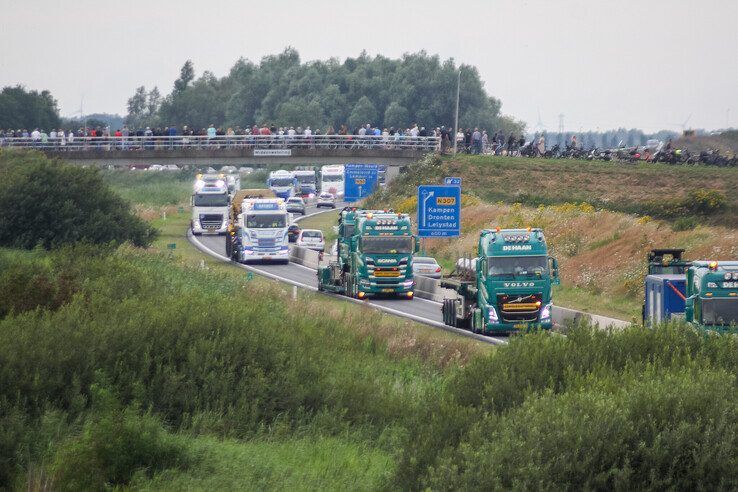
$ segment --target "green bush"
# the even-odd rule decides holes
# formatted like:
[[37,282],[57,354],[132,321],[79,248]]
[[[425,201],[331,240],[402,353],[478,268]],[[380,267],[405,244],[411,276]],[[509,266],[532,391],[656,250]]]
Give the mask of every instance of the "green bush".
[[685,209],[691,213],[706,215],[712,214],[721,211],[726,207],[727,201],[725,195],[716,190],[698,189],[689,192],[688,196],[683,203]]
[[445,396],[430,404],[443,421],[422,415],[417,418],[400,457],[394,485],[400,488],[463,489],[598,489],[689,488],[728,489],[738,487],[738,410],[736,337],[710,336],[675,324],[649,330],[635,327],[619,332],[606,332],[579,326],[570,331],[567,338],[534,335],[513,340],[507,348],[473,361],[448,384]]
[[62,245],[82,241],[98,244],[129,241],[138,246],[146,246],[155,238],[156,230],[132,213],[130,204],[111,191],[96,169],[71,166],[48,160],[40,154],[0,150],[0,246],[30,249],[38,245],[48,249]]
[[699,224],[698,220],[692,216],[685,217],[680,217],[675,220],[672,225],[672,230],[677,232],[684,231],[692,230],[696,228]]
[[127,484],[139,470],[149,476],[164,469],[188,466],[192,459],[184,445],[173,436],[167,433],[158,419],[149,414],[140,414],[135,408],[121,409],[110,392],[104,387],[93,385],[96,412],[86,422],[80,434],[72,437],[60,445],[53,458],[51,467],[53,487],[62,490],[100,490],[106,486]]

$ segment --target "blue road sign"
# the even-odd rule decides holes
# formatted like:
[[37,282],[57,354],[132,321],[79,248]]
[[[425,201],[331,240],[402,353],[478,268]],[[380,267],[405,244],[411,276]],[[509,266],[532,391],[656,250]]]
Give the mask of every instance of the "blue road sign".
[[423,237],[458,237],[460,233],[461,186],[422,185],[418,187],[418,236]]
[[379,166],[376,164],[345,164],[345,184],[344,199],[348,202],[353,202],[370,195],[378,184],[378,172]]
[[461,177],[445,177],[444,180],[444,184],[446,185],[450,185],[461,186],[462,182],[462,181]]

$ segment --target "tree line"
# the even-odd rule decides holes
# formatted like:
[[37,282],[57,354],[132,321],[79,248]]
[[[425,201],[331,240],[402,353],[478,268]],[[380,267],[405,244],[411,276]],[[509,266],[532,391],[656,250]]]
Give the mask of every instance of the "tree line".
[[459,106],[459,125],[465,127],[482,127],[490,130],[519,131],[524,126],[510,117],[501,115],[501,102],[488,94],[476,68],[468,65],[457,65],[452,58],[444,61],[437,56],[422,52],[404,55],[401,59],[392,59],[379,55],[372,57],[363,52],[357,58],[348,58],[342,62],[336,58],[323,61],[302,62],[298,52],[288,47],[281,54],[265,56],[258,64],[242,58],[237,61],[226,76],[219,78],[207,70],[196,78],[194,64],[189,60],[184,64],[171,92],[164,97],[156,86],[148,91],[145,86],[139,87],[128,101],[127,123],[134,127],[149,126],[186,125],[197,128],[205,128],[212,124],[218,127],[247,127],[264,124],[282,126],[310,126],[324,131],[331,127],[336,130],[343,124],[353,128],[367,124],[383,128],[406,128],[414,123],[429,128],[453,126],[457,79],[461,70],[461,86]]

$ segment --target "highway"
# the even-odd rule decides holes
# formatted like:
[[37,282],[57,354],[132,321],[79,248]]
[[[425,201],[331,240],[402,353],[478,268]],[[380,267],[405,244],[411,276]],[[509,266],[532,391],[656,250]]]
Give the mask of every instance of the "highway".
[[[481,341],[494,344],[507,344],[507,337],[494,337],[481,335],[445,325],[442,321],[441,303],[425,299],[415,298],[411,300],[395,299],[378,299],[360,300],[328,293],[320,293],[347,301],[365,305],[375,309]],[[193,236],[188,229],[187,235],[190,242],[202,252],[212,257],[269,278],[317,292],[317,279],[316,270],[293,263],[287,265],[255,264],[244,265],[231,262],[225,252],[225,238],[221,236]],[[306,210],[307,214],[297,220],[319,213],[337,212],[330,209],[321,211],[310,205]]]

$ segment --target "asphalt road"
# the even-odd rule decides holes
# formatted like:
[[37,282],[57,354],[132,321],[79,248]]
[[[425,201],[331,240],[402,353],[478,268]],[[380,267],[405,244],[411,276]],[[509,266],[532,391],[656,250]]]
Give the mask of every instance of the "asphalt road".
[[[507,343],[506,337],[493,337],[480,335],[464,330],[444,325],[442,321],[441,304],[437,302],[419,298],[415,298],[411,300],[401,299],[377,299],[359,300],[327,293],[324,294],[371,307],[391,314],[406,318],[488,343],[499,344]],[[287,265],[267,264],[251,264],[245,265],[234,263],[233,264],[263,276],[311,290],[317,291],[317,277],[316,270],[293,263]],[[224,262],[231,262],[225,253],[225,238],[221,236],[193,236],[187,231],[188,239],[201,251]],[[313,206],[306,208],[306,216],[320,212]],[[329,213],[331,210],[320,209]]]

